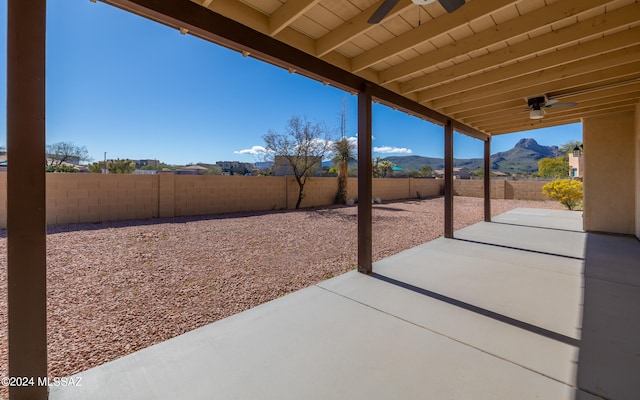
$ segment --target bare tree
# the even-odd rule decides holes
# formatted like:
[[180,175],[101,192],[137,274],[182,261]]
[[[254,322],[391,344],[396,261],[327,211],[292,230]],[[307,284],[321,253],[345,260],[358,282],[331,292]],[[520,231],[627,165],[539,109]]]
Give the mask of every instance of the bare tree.
[[304,188],[308,178],[312,175],[314,169],[319,167],[325,157],[329,152],[332,142],[327,129],[324,125],[317,123],[313,124],[305,118],[294,116],[288,121],[284,134],[271,131],[263,137],[266,145],[267,157],[272,159],[276,165],[281,164],[291,169],[299,188],[299,193],[295,208],[298,209],[305,195]]
[[86,146],[77,146],[70,142],[59,142],[46,146],[47,154],[46,166],[55,167],[59,166],[66,162],[78,161],[76,162],[85,161],[90,161],[92,160],[88,153]]

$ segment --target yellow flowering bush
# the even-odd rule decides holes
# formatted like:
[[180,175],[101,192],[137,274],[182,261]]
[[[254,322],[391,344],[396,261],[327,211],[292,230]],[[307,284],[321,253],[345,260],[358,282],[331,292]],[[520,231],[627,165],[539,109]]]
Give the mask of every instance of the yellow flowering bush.
[[550,198],[558,201],[570,210],[572,210],[581,203],[583,196],[583,183],[577,180],[565,179],[556,179],[544,185],[541,191]]

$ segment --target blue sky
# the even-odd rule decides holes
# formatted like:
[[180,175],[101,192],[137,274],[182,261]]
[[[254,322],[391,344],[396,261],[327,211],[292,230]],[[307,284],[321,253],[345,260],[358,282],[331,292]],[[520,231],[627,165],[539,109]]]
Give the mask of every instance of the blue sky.
[[[291,115],[299,115],[324,124],[338,135],[339,119],[343,98],[347,100],[347,135],[356,136],[357,97],[337,89],[223,48],[101,3],[93,3],[88,0],[48,0],[47,45],[47,143],[67,141],[86,146],[94,160],[101,160],[107,151],[107,158],[156,159],[172,164],[236,160],[250,162],[260,161],[261,157],[253,151],[264,145],[262,136],[271,130],[282,132]],[[443,128],[380,105],[374,104],[373,111],[374,156],[413,155],[439,157],[443,155]],[[521,138],[534,138],[542,145],[560,145],[572,140],[581,140],[581,124],[498,136],[493,139],[492,153],[508,150]],[[455,135],[455,158],[482,157],[482,142],[462,135]],[[6,82],[2,79],[0,89],[0,144],[6,143]],[[0,30],[0,73],[6,77],[6,28]],[[0,26],[6,27],[6,0],[0,0]]]

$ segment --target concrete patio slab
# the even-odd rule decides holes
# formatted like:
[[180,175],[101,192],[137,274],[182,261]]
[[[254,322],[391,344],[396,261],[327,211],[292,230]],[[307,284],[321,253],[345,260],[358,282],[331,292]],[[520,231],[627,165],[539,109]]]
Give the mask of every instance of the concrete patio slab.
[[[569,229],[482,223],[469,228],[462,235],[483,239],[487,244],[457,239],[439,239],[374,263],[374,275],[364,275],[353,271],[82,373],[82,387],[51,387],[51,400],[88,399],[343,399],[553,399],[594,400],[605,394],[622,399],[633,398],[640,362],[638,345],[639,319],[631,320],[640,301],[639,271],[636,264],[640,243],[625,237],[592,236]],[[611,271],[602,265],[606,258],[590,257],[591,249],[609,248],[608,240],[614,240],[619,267]],[[526,221],[534,211],[519,211],[503,217]],[[521,249],[504,243],[529,243]]]
[[382,312],[390,314],[448,338],[515,364],[571,385],[575,384],[578,350],[575,345],[527,329],[526,325],[514,323],[508,319],[492,315],[440,297],[419,292],[397,284],[390,284],[388,280],[376,279],[354,272],[319,284],[320,286],[351,299],[368,305]]
[[[544,254],[535,254],[538,261],[548,265],[554,265],[555,271],[520,266],[522,253],[509,249],[492,246],[492,254],[502,254],[502,260],[496,261],[496,257],[483,258],[481,253],[475,251],[481,244],[441,238],[377,262],[373,271],[384,276],[504,315],[579,340],[582,293],[582,276],[574,272],[582,267],[582,260],[551,256]],[[567,272],[561,271],[561,266],[567,266]],[[510,230],[509,226],[497,227]]]
[[492,222],[532,227],[540,227],[550,229],[569,230],[579,232],[583,232],[583,220],[581,211],[555,210],[523,208],[517,208],[492,218]]
[[586,233],[545,227],[529,227],[523,225],[481,222],[462,229],[455,232],[455,238],[469,241],[542,253],[579,259],[584,259]]
[[[415,399],[429,398],[520,399],[535,399],[540,398],[571,399],[574,391],[571,387],[458,342],[404,320],[318,287],[311,287],[299,292],[120,359],[101,367],[81,373],[83,386],[74,390],[52,390],[50,399],[214,399],[388,399],[392,398]],[[356,273],[350,273],[351,278],[357,279]]]

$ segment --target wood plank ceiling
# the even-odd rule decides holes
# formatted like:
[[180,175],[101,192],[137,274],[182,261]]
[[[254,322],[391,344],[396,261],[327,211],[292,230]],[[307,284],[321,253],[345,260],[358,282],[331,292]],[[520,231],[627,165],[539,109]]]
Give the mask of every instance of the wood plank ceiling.
[[[640,100],[640,5],[637,0],[467,0],[465,5],[449,15],[437,1],[420,7],[409,0],[401,0],[381,23],[373,25],[366,22],[382,1],[373,0],[191,0],[196,4],[388,89],[484,133],[500,134],[578,122],[582,117],[633,109]],[[543,119],[531,120],[526,98],[544,96],[560,103],[578,103],[570,107],[549,108]]]

